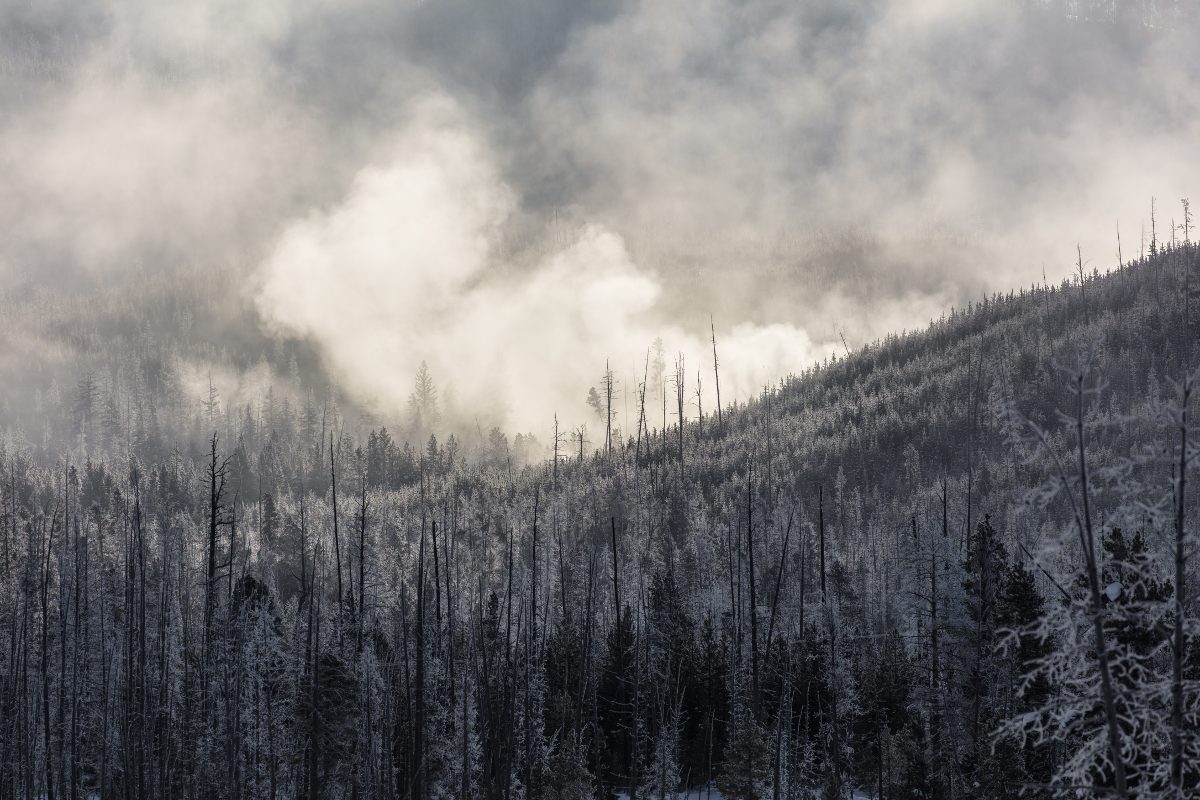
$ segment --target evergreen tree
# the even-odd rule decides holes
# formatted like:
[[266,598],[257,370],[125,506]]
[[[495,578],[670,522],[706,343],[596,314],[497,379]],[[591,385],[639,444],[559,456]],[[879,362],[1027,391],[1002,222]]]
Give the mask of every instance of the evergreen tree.
[[745,708],[737,708],[730,724],[729,738],[724,751],[724,761],[716,783],[723,796],[732,800],[763,800],[771,795],[771,750],[767,733]]

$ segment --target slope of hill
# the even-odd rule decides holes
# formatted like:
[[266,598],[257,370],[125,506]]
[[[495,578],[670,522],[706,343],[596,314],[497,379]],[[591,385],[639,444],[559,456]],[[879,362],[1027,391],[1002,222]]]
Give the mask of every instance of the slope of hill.
[[[594,454],[563,438],[556,457],[521,469],[504,434],[441,441],[428,418],[408,431],[411,445],[348,415],[303,350],[271,352],[261,386],[246,385],[233,404],[184,385],[162,354],[206,346],[177,308],[178,340],[140,333],[113,357],[101,329],[65,330],[65,338],[106,365],[90,377],[64,362],[43,393],[7,393],[8,420],[20,419],[3,444],[0,514],[0,795],[95,793],[105,796],[510,797],[580,798],[624,792],[653,798],[714,781],[725,797],[845,796],[856,789],[880,796],[975,797],[1047,796],[1079,786],[1165,796],[1199,782],[1200,677],[1195,568],[1173,560],[1195,542],[1196,495],[1177,477],[1194,473],[1195,445],[1179,414],[1185,374],[1197,364],[1200,250],[1188,243],[1082,281],[1003,295],[785,380],[752,402],[679,425],[651,422]],[[244,368],[269,347],[247,331],[210,357]]]

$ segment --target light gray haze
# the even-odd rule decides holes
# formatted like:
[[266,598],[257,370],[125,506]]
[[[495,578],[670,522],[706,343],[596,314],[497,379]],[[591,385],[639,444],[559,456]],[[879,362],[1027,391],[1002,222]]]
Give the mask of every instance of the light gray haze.
[[553,413],[577,421],[607,362],[632,387],[654,338],[709,380],[708,316],[712,313],[722,349],[724,399],[741,398],[830,354],[900,329],[920,327],[955,304],[1071,273],[1076,247],[1100,270],[1116,265],[1118,220],[1126,259],[1139,253],[1153,195],[1158,200],[1157,236],[1168,239],[1182,198],[1200,188],[1200,58],[1194,2],[1031,3],[1012,0],[595,0],[258,0],[96,0],[0,0],[0,273],[15,287],[118,284],[149,271],[212,269],[268,336],[309,340],[327,369],[366,407],[384,415],[401,410],[422,360],[462,407],[526,430],[546,430]]

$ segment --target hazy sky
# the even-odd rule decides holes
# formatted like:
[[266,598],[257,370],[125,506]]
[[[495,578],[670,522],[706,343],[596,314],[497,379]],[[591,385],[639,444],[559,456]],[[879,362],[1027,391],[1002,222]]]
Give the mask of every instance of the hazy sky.
[[1075,244],[1101,270],[1115,263],[1118,219],[1126,258],[1137,254],[1152,195],[1159,198],[1161,238],[1200,183],[1200,66],[1195,3],[1098,3],[1110,16],[1087,20],[1091,4],[950,0],[732,0],[555,2],[551,0],[198,0],[182,3],[153,0],[0,2],[0,268],[66,282],[83,273],[117,280],[128,265],[238,264],[245,273],[243,293],[269,332],[312,338],[329,366],[361,400],[384,411],[400,407],[422,359],[465,407],[498,407],[513,425],[540,429],[551,414],[578,415],[606,360],[631,379],[656,335],[707,377],[706,324],[711,312],[726,353],[725,393],[742,395],[841,347],[840,332],[854,345],[899,328],[920,326],[952,304],[1070,270]]

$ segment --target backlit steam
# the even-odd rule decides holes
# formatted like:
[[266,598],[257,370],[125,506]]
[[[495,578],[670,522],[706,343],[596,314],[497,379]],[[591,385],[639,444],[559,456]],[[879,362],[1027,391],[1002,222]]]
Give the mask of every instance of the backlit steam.
[[[500,179],[487,146],[448,99],[426,99],[398,136],[388,162],[363,168],[341,203],[288,225],[262,266],[257,302],[262,317],[285,333],[310,337],[319,345],[332,370],[362,401],[385,415],[401,413],[422,361],[470,413],[523,430],[546,431],[556,412],[565,424],[583,421],[587,389],[598,383],[607,362],[630,393],[643,375],[647,352],[656,338],[662,338],[669,366],[681,352],[687,366],[687,406],[692,410],[696,369],[709,375],[711,354],[707,336],[658,321],[662,287],[656,276],[633,262],[620,236],[599,225],[582,225],[567,244],[514,276],[495,256],[501,228],[517,208],[513,193]],[[829,350],[814,345],[805,332],[788,324],[740,325],[721,338],[724,400],[748,396],[774,377],[798,371]]]

